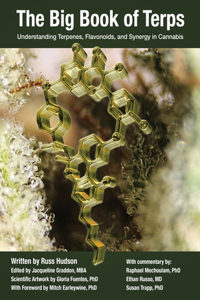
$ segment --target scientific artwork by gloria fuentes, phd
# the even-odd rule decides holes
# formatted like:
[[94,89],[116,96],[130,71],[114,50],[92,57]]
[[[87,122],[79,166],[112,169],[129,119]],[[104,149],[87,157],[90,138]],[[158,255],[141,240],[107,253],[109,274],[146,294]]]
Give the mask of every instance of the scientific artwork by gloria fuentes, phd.
[[199,103],[200,89],[199,49],[165,48],[110,48],[102,49],[95,45],[93,49],[84,49],[78,44],[73,44],[71,49],[35,49],[1,48],[0,53],[0,99],[1,103],[0,130],[1,141],[0,146],[0,251],[92,251],[91,262],[95,265],[104,262],[105,252],[188,251],[200,251],[200,215],[199,196],[200,190],[199,181],[200,107]]

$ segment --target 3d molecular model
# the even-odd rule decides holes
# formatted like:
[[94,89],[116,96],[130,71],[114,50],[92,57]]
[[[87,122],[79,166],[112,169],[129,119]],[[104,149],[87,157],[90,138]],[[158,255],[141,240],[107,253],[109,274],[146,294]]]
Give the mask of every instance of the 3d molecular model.
[[[79,44],[74,44],[72,48],[74,55],[72,60],[61,65],[61,69],[60,78],[53,82],[43,82],[43,88],[46,102],[37,113],[37,120],[39,128],[52,136],[53,143],[41,146],[43,150],[51,152],[57,152],[62,151],[64,156],[57,155],[56,160],[65,164],[64,176],[73,182],[72,197],[80,206],[79,220],[87,227],[87,232],[86,241],[94,250],[93,265],[101,263],[104,259],[105,247],[98,238],[98,232],[99,226],[91,217],[91,208],[102,203],[105,189],[109,187],[115,187],[116,181],[113,177],[105,176],[100,182],[97,178],[97,169],[109,163],[110,150],[125,145],[125,141],[126,126],[134,122],[137,124],[143,133],[148,134],[151,132],[151,127],[146,120],[141,120],[138,115],[139,105],[135,98],[124,89],[113,92],[111,90],[111,83],[116,80],[125,78],[128,74],[124,66],[120,63],[116,64],[112,69],[105,70],[106,57],[99,47],[94,47],[93,52],[92,61],[90,66],[84,67],[87,54]],[[115,131],[110,139],[104,142],[98,135],[92,134],[80,139],[78,153],[76,154],[74,148],[68,146],[64,144],[63,137],[71,126],[71,120],[69,112],[58,105],[56,100],[58,95],[67,89],[69,91],[78,98],[86,94],[97,102],[108,96],[108,112],[116,121]],[[86,167],[85,175],[81,177],[77,166],[84,163]],[[97,76],[101,76],[101,83],[95,88],[92,84],[92,80]],[[50,120],[52,116],[57,116],[59,120],[56,126],[51,127]],[[96,145],[95,159],[91,159],[90,154],[90,150],[93,145]],[[125,106],[125,114],[119,109]],[[89,189],[89,194],[85,191]]]

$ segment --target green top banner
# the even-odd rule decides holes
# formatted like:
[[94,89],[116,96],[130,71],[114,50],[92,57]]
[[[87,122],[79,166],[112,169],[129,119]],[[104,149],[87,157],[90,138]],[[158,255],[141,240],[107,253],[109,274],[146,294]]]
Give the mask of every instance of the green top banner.
[[170,0],[165,2],[152,1],[132,2],[128,1],[114,2],[103,1],[99,2],[89,1],[85,3],[53,1],[48,1],[48,4],[37,1],[32,2],[20,1],[9,3],[4,3],[4,8],[1,12],[1,43],[2,47],[34,47],[61,48],[70,47],[73,43],[78,42],[84,47],[93,47],[95,43],[102,47],[110,48],[127,47],[200,47],[200,42],[197,36],[197,32],[199,21],[199,13],[195,6],[194,1],[178,3]]

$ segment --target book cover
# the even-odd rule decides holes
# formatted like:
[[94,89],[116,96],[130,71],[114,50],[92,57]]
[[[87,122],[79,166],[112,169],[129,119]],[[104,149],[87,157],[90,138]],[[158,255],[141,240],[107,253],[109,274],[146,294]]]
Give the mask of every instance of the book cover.
[[124,1],[120,3],[109,2],[65,3],[60,1],[47,3],[19,1],[13,4],[5,3],[1,12],[0,85],[0,132],[1,138],[0,149],[0,259],[1,263],[0,284],[2,295],[25,298],[48,295],[51,300],[57,295],[87,299],[105,297],[120,299],[125,296],[135,296],[144,299],[165,299],[174,294],[184,297],[198,292],[197,274],[199,265],[200,236],[199,173],[199,150],[200,44],[198,36],[198,12],[193,2],[179,4],[169,1],[162,4],[158,1],[135,3]]

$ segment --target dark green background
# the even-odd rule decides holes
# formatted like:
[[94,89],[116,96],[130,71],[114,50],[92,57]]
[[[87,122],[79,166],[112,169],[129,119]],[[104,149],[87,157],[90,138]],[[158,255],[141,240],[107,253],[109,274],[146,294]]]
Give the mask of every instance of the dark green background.
[[[46,299],[51,299],[63,297],[69,299],[80,300],[82,296],[85,299],[123,299],[127,298],[138,299],[160,299],[187,299],[191,297],[198,297],[199,291],[200,252],[148,252],[144,253],[139,252],[133,253],[106,253],[105,260],[102,264],[95,266],[92,265],[93,252],[50,252],[46,253],[36,252],[0,252],[0,264],[1,268],[0,277],[0,282],[1,294],[6,295],[7,299],[42,299],[45,295]],[[11,276],[18,276],[18,274],[11,274],[11,267],[26,267],[30,268],[34,265],[11,265],[11,257],[22,258],[54,258],[58,257],[63,258],[78,258],[78,265],[39,265],[39,268],[53,268],[60,267],[58,268],[87,267],[87,274],[79,274],[79,276],[99,276],[98,291],[83,292],[85,291],[48,291],[11,291],[10,288],[11,283],[10,279]],[[126,283],[125,276],[139,276],[136,274],[126,274],[126,267],[133,268],[137,267],[162,268],[162,265],[126,265],[126,258],[147,260],[150,259],[165,259],[172,260],[172,264],[170,267],[181,268],[181,273],[177,274],[144,274],[141,276],[163,276],[162,282],[157,284],[163,284],[165,290],[152,292],[140,291],[125,291],[126,284],[133,285],[135,283]],[[48,274],[33,274],[36,276],[44,277]],[[12,283],[13,284],[20,284],[31,285],[31,283]],[[77,285],[82,283],[59,283],[62,284],[72,284]],[[62,276],[69,276],[69,274],[59,274]],[[39,282],[34,285],[41,285],[41,282]],[[24,276],[27,274],[20,274],[19,276]],[[147,282],[142,285],[150,285]],[[168,268],[166,264],[163,268]],[[43,283],[47,285],[50,283]],[[52,276],[56,276],[54,273]]]
[[[124,47],[200,47],[199,28],[199,10],[197,6],[198,2],[193,0],[187,1],[176,1],[172,0],[164,1],[129,1],[125,0],[119,1],[91,1],[91,0],[79,2],[75,1],[36,1],[20,1],[12,2],[6,1],[2,3],[0,14],[1,38],[1,47],[22,47],[26,48],[33,47],[44,48],[70,47],[77,40],[64,41],[66,40],[58,40],[55,42],[51,40],[17,40],[17,33],[26,34],[54,34],[58,33],[65,34],[83,34],[87,33],[94,34],[124,34],[129,33],[142,35],[145,34],[184,34],[184,40],[155,40],[148,42],[143,41],[119,40],[114,41],[110,40],[89,40],[79,41],[83,47],[93,47],[97,45],[101,47],[111,48]],[[142,12],[143,9],[150,9],[155,13],[171,13],[176,14],[181,13],[185,15],[185,23],[184,27],[175,27],[167,32],[166,27],[146,28],[144,18],[145,16]],[[91,28],[91,26],[84,28],[79,28],[79,11],[84,9],[89,10],[91,14],[96,13],[100,14],[107,13],[112,9],[114,12],[119,14],[117,19],[121,27],[106,28],[100,27]],[[52,8],[57,10],[64,9],[65,13],[75,13],[75,27],[73,31],[67,31],[62,27],[49,27],[49,12]],[[24,9],[36,14],[41,13],[45,15],[45,24],[43,27],[33,28],[19,27],[17,9]],[[140,11],[139,26],[135,28],[134,27],[126,28],[123,24],[123,18],[126,13],[133,13],[137,8]]]

